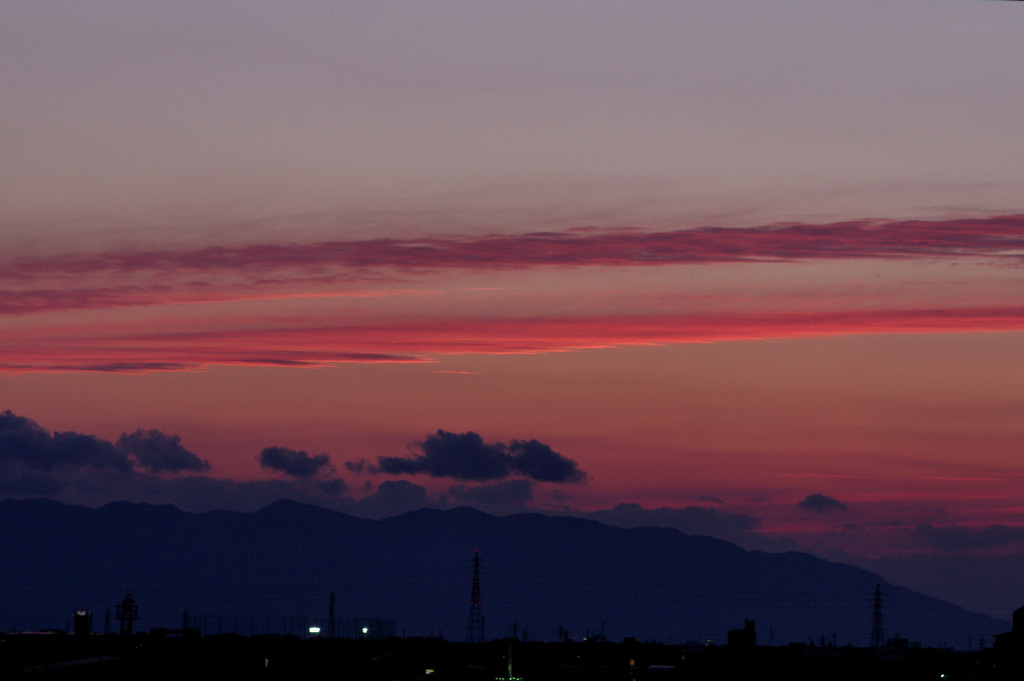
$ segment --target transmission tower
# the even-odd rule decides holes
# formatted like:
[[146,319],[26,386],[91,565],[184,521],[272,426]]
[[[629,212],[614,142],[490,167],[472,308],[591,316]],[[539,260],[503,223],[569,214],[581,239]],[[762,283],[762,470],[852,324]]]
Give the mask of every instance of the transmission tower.
[[467,635],[466,639],[468,643],[484,643],[484,619],[481,607],[481,596],[479,566],[479,550],[475,552],[471,600],[467,628]]
[[876,584],[876,588],[874,594],[872,624],[871,643],[873,647],[881,647],[884,642],[884,627],[883,604],[883,597],[880,584]]

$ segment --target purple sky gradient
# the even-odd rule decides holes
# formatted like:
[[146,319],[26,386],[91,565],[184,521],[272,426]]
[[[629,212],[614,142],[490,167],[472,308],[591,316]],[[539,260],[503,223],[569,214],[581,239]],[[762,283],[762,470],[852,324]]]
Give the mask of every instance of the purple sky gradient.
[[[71,458],[43,474],[29,454],[0,458],[5,493],[97,504],[120,497],[204,509],[219,503],[247,509],[283,495],[369,515],[470,502],[499,513],[527,509],[661,523],[765,548],[800,547],[830,556],[962,555],[972,559],[1024,551],[1019,455],[1023,441],[1024,234],[1020,4],[971,0],[800,0],[784,2],[342,3],[10,3],[0,24],[0,406],[54,434],[32,440]],[[587,473],[566,483],[517,475],[484,485],[442,476],[373,472],[381,457],[416,458],[418,444],[439,430],[493,443],[538,442]],[[173,460],[209,463],[209,469],[102,471],[66,448],[68,430],[94,437],[96,451],[117,453],[122,434],[145,433],[156,443],[177,442]],[[258,461],[267,448],[323,463],[316,476],[299,480]]]

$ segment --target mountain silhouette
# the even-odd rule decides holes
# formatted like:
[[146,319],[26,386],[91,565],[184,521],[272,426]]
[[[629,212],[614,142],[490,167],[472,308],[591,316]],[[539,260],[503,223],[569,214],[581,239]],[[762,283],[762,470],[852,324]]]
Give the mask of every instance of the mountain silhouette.
[[679,643],[694,640],[725,643],[727,631],[755,619],[758,644],[804,642],[869,645],[871,635],[875,587],[881,585],[885,631],[928,645],[961,647],[1009,628],[1008,623],[896,586],[867,571],[796,552],[776,554],[744,550],[728,542],[663,528],[623,529],[584,519],[527,514],[498,517],[465,507],[446,511],[423,509],[377,522],[291,501],[279,501],[254,513],[219,511],[189,514],[174,507],[119,502],[93,509],[40,499],[0,501],[0,585],[0,629],[66,628],[75,609],[91,609],[96,632],[105,631],[107,609],[115,632],[114,605],[129,591],[140,607],[136,629],[182,627],[183,617],[206,633],[300,633],[315,623],[327,631],[330,594],[335,593],[335,633],[347,635],[368,618],[394,622],[394,633],[465,639],[475,551],[479,551],[486,638],[523,635],[536,640],[554,640],[561,631],[576,639],[595,635]]

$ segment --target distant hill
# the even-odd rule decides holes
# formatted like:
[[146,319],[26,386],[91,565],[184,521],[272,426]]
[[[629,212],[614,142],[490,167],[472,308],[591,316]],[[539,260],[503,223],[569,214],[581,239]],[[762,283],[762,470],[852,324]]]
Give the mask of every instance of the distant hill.
[[139,606],[138,629],[181,627],[185,615],[208,632],[296,633],[315,623],[327,629],[330,594],[335,593],[336,631],[345,635],[366,618],[394,619],[396,635],[440,635],[453,640],[465,639],[474,551],[480,551],[483,611],[488,639],[508,636],[512,631],[536,640],[553,640],[563,628],[575,639],[604,632],[607,637],[678,642],[701,639],[724,643],[727,631],[755,619],[759,644],[805,641],[862,645],[870,643],[874,587],[882,586],[886,632],[928,644],[961,647],[1009,628],[1009,624],[890,584],[871,572],[798,553],[773,554],[746,551],[727,542],[664,528],[620,529],[589,520],[533,514],[497,517],[467,508],[443,511],[425,509],[376,522],[294,502],[280,501],[252,514],[221,511],[194,514],[171,507],[119,502],[95,510],[46,500],[0,501],[0,629],[66,628],[76,607],[93,610],[94,630],[103,632],[108,608],[111,629],[117,631],[114,605],[130,590]]

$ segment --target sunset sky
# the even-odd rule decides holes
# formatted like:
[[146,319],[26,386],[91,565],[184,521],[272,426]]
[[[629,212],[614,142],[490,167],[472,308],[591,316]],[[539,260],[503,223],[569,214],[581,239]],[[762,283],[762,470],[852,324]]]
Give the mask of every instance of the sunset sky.
[[622,524],[667,524],[761,548],[797,547],[828,555],[1024,553],[1024,90],[1021,4],[978,0],[682,2],[351,3],[133,2],[5,2],[0,30],[0,413],[0,494],[97,505],[118,499],[250,511],[283,496],[374,517],[430,506],[475,505],[491,512],[568,512]]

